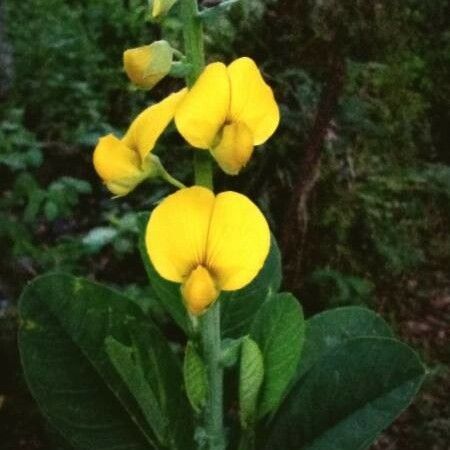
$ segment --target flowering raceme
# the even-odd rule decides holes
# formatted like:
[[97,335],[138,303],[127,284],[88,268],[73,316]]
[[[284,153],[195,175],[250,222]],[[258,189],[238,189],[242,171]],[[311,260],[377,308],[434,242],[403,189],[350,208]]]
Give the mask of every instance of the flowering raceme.
[[188,143],[199,149],[208,149],[221,167],[228,174],[235,175],[246,165],[252,154],[254,146],[262,144],[273,134],[279,123],[279,110],[271,88],[266,84],[253,60],[244,56],[236,60],[227,67],[222,63],[213,63],[208,65],[178,107],[175,116],[175,122],[178,130]]
[[148,254],[157,272],[164,278],[181,284],[182,295],[189,310],[194,314],[200,314],[217,299],[221,291],[230,291],[240,289],[252,281],[261,269],[268,254],[270,243],[270,232],[266,219],[256,205],[243,195],[235,192],[224,192],[215,196],[213,192],[203,187],[195,186],[182,189],[164,199],[153,211],[148,224],[146,234],[146,243]]
[[118,196],[126,195],[145,179],[159,174],[161,166],[157,157],[151,153],[159,137],[173,118],[177,105],[186,93],[185,89],[169,96],[162,101],[145,109],[133,122],[123,138],[119,139],[111,134],[100,138],[94,152],[93,159],[95,169],[110,191]]

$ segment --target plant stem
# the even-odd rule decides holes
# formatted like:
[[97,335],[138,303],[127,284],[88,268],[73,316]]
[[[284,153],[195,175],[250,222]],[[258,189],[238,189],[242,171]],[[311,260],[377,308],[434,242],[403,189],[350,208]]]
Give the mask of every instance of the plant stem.
[[203,186],[213,190],[213,180],[212,173],[211,158],[209,154],[203,150],[195,151],[194,158],[195,182],[196,185]]
[[183,34],[186,60],[193,66],[186,80],[189,88],[192,86],[202,71],[205,63],[203,37],[203,27],[202,22],[198,15],[198,11],[197,0],[180,0],[180,12],[183,23]]
[[178,180],[172,176],[165,170],[161,170],[161,177],[166,181],[172,185],[180,189],[183,188],[187,187],[186,186]]
[[[208,450],[225,450],[225,439],[223,421],[223,369],[220,362],[221,348],[220,319],[220,302],[216,301],[200,319],[200,327],[204,358],[206,363],[209,389],[206,408],[204,414],[205,427],[207,432]],[[191,65],[191,69],[186,77],[188,88],[193,85],[204,68],[205,62],[203,36],[203,26],[199,14],[197,0],[180,0],[180,12],[183,25],[183,31],[186,62]],[[195,150],[194,159],[195,183],[213,190],[213,185],[211,158],[207,152],[200,150]]]
[[[191,69],[185,79],[189,88],[193,85],[204,68],[205,62],[203,38],[203,26],[200,18],[197,4],[197,0],[180,0],[180,4],[181,18],[183,22],[183,32],[186,62],[191,65]],[[207,152],[203,150],[198,150],[194,155],[195,184],[213,189],[211,158]]]
[[223,371],[220,360],[221,350],[220,327],[220,302],[216,301],[204,315],[201,319],[201,331],[204,357],[206,364],[209,388],[207,406],[205,413],[205,421],[209,450],[225,450],[225,440],[223,424]]

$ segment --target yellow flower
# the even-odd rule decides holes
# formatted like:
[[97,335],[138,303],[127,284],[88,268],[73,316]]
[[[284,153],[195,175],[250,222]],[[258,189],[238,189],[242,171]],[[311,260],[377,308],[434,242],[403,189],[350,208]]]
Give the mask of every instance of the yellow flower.
[[173,58],[173,50],[169,44],[165,41],[161,40],[148,45],[126,50],[123,55],[124,68],[130,80],[136,85],[145,89],[151,89],[170,72]]
[[151,154],[157,140],[172,119],[177,105],[186,93],[186,88],[169,96],[162,101],[145,109],[133,122],[123,138],[119,139],[111,134],[100,138],[94,151],[93,160],[95,169],[110,191],[117,196],[122,196],[127,194],[146,178],[156,175],[160,169],[160,164],[158,158]]
[[207,188],[196,186],[182,189],[164,199],[153,211],[146,230],[146,245],[149,256],[157,272],[164,278],[181,284],[181,291],[188,308],[193,314],[200,314],[217,299],[221,291],[230,291],[240,289],[252,281],[261,269],[269,251],[270,241],[270,231],[265,218],[256,205],[243,195],[233,192],[226,192],[215,195]]
[[153,0],[152,9],[152,17],[155,18],[168,13],[168,12],[176,2],[178,0]]
[[279,110],[271,89],[265,82],[254,61],[247,57],[243,57],[236,60],[227,67],[221,63],[213,63],[208,65],[178,107],[175,116],[175,123],[182,136],[194,147],[200,149],[209,149],[220,166],[226,173],[235,175],[246,165],[251,156],[254,146],[262,144],[274,133],[279,123]]

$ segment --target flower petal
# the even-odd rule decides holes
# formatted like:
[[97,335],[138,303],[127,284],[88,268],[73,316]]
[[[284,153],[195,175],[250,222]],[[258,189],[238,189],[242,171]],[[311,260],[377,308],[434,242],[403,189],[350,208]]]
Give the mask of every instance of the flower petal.
[[180,103],[175,115],[175,122],[178,130],[187,142],[194,147],[202,149],[206,149],[210,148],[216,135],[224,123],[228,112],[230,97],[230,86],[226,66],[221,63],[213,63],[208,65],[188,93]]
[[177,107],[179,103],[186,94],[187,89],[183,89],[170,95],[160,102],[149,107],[139,114],[133,122],[124,137],[123,142],[131,148],[139,153],[143,162],[147,155],[154,147],[157,140],[173,118]]
[[249,128],[242,122],[233,122],[230,124],[225,126],[222,131],[222,135],[219,144],[212,149],[211,152],[221,168],[228,174],[235,175],[246,165],[253,152],[253,135]]
[[214,275],[219,288],[223,290],[235,290],[243,287],[252,281],[261,269],[268,254],[270,243],[270,231],[265,217],[254,203],[244,195],[233,192],[223,192],[216,197],[214,208],[211,218],[208,236],[206,258],[206,266]]
[[149,256],[156,270],[162,277],[175,282],[182,282],[190,273],[194,269],[204,261],[209,223],[214,204],[214,194],[206,188],[195,186],[182,189],[164,199],[152,212],[146,231],[146,245]]
[[265,82],[258,68],[253,60],[247,57],[243,57],[236,60],[227,67],[231,85],[230,119],[233,121],[240,121],[245,123],[253,133],[254,139],[254,145],[259,145],[265,142],[274,132],[278,126],[280,117],[279,114],[279,109],[274,97],[272,90]]
[[107,185],[109,190],[117,195],[125,195],[133,189],[143,179],[143,175],[140,169],[140,159],[138,154],[127,146],[120,140],[112,134],[110,134],[99,139],[99,141],[94,151],[93,158],[94,167],[99,176]]
[[183,297],[188,308],[192,314],[197,315],[204,311],[206,308],[218,298],[220,292],[218,291],[213,279],[207,269],[200,265],[190,273],[189,277],[186,279],[181,288]]

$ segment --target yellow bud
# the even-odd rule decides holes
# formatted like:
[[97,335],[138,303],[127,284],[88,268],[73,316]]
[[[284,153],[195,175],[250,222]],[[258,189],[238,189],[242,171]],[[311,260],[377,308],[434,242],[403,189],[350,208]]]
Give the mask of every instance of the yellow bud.
[[230,175],[237,175],[242,168],[246,165],[252,155],[254,146],[253,142],[254,140],[251,130],[242,122],[232,122],[224,126],[221,133],[218,137],[218,143],[212,147],[211,152],[223,171]]
[[169,73],[171,69],[173,57],[173,50],[167,41],[162,40],[153,42],[152,44],[131,49],[126,50],[123,55],[124,68],[130,80],[136,85],[145,89],[151,89]]
[[152,11],[152,17],[155,18],[168,13],[168,12],[176,2],[178,0],[153,0]]
[[217,299],[219,292],[211,275],[207,269],[201,265],[192,270],[188,277],[182,285],[181,290],[183,296],[190,312],[195,315],[201,314],[205,309]]

